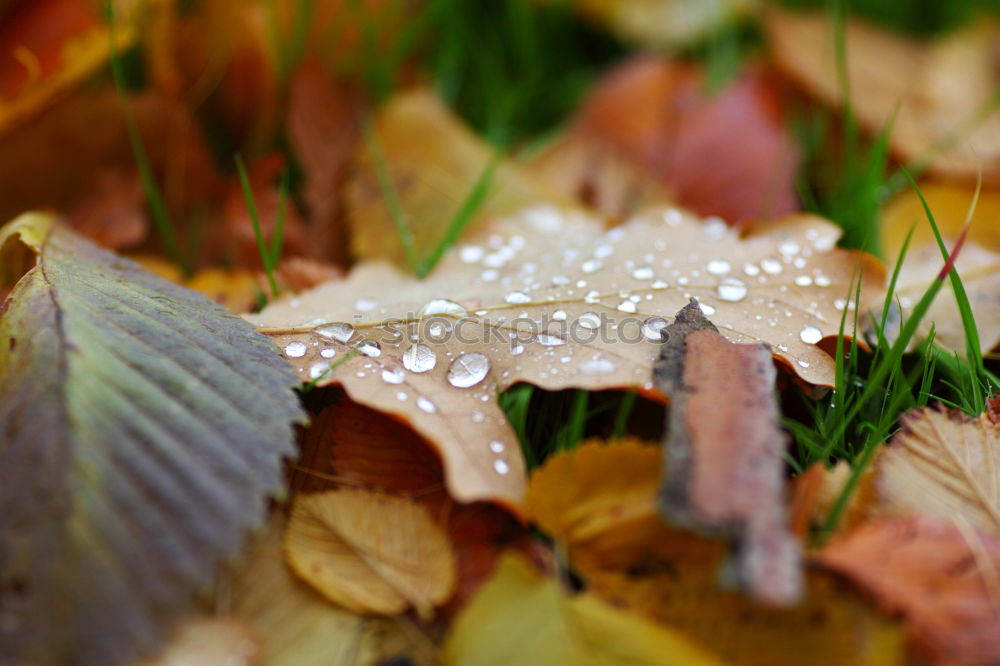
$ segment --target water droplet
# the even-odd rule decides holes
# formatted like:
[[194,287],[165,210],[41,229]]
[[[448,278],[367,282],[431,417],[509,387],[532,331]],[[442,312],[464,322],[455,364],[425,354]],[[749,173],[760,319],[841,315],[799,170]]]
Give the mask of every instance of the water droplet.
[[699,307],[705,316],[710,316],[716,314],[716,308],[709,304],[699,302]]
[[632,273],[633,278],[640,280],[646,280],[654,278],[654,272],[652,268],[648,266],[644,266],[635,269]]
[[706,269],[708,273],[715,275],[724,275],[730,272],[731,266],[729,262],[720,259],[716,259],[708,262]]
[[620,303],[617,307],[618,310],[623,312],[630,313],[636,313],[637,309],[636,305],[633,301],[626,299]]
[[318,362],[310,366],[309,375],[311,379],[318,379],[330,370],[330,364],[327,362]]
[[431,414],[436,413],[437,409],[436,404],[431,400],[422,396],[417,398],[416,403],[418,408],[427,413]]
[[763,270],[767,273],[772,275],[776,275],[782,273],[782,264],[778,261],[774,259],[765,259],[760,262],[760,264]]
[[491,451],[498,454],[503,452],[505,449],[504,443],[498,440],[494,440],[489,443],[489,447]]
[[586,294],[584,298],[585,302],[592,304],[594,303],[598,303],[600,299],[600,293],[596,290],[591,290]]
[[796,362],[800,367],[804,368],[808,368],[810,364],[804,360],[800,360]]
[[475,423],[483,423],[486,418],[485,414],[481,411],[477,409],[473,411],[472,416],[472,421]]
[[716,290],[719,297],[723,300],[729,302],[738,302],[744,299],[748,292],[746,285],[741,281],[730,278],[726,278],[718,285]]
[[315,333],[324,338],[336,340],[342,343],[347,343],[353,337],[355,330],[352,325],[345,323],[335,323],[315,329]]
[[748,263],[743,266],[743,271],[747,276],[754,277],[760,274],[760,267],[754,264]]
[[669,287],[669,283],[665,281],[661,280],[655,280],[650,286],[654,289],[664,289]]
[[386,383],[393,384],[401,384],[405,379],[405,373],[402,368],[394,367],[389,366],[382,370],[381,377]]
[[586,273],[593,273],[599,270],[603,267],[603,263],[599,260],[595,259],[590,259],[581,264],[581,270]]
[[821,287],[825,287],[830,286],[831,282],[830,278],[824,275],[819,275],[814,278],[814,285]]
[[531,298],[527,294],[517,291],[508,293],[505,297],[505,302],[509,304],[525,304],[531,302]]
[[284,349],[285,355],[291,358],[299,358],[304,356],[307,350],[306,344],[300,341],[292,341],[287,344]]
[[381,348],[378,342],[369,340],[362,340],[357,346],[358,351],[366,356],[374,358],[379,356],[381,353]]
[[482,247],[474,245],[468,245],[462,247],[459,252],[459,255],[462,262],[467,263],[475,263],[481,260],[484,255],[484,250]]
[[579,369],[582,373],[589,374],[609,374],[614,372],[617,367],[615,363],[607,359],[599,358],[586,361],[579,365]]
[[451,364],[448,370],[447,378],[449,383],[456,388],[469,388],[483,381],[489,372],[491,365],[488,357],[480,353],[474,352],[460,355]]
[[560,309],[552,312],[552,319],[555,321],[565,321],[567,318],[567,314],[565,310]]
[[541,344],[552,347],[566,344],[566,341],[560,337],[548,334],[539,334],[536,339]]
[[577,321],[582,328],[593,330],[599,328],[601,323],[601,318],[596,312],[586,312],[579,317]]
[[793,255],[797,254],[800,250],[800,246],[796,243],[791,241],[783,242],[779,247],[779,252],[783,255]]
[[320,351],[320,356],[327,359],[332,358],[336,355],[336,350],[332,348],[325,348]]
[[794,278],[794,282],[797,286],[806,287],[812,285],[812,277],[805,275],[799,275]]
[[423,305],[418,314],[423,317],[442,314],[461,318],[467,316],[467,310],[462,306],[456,302],[446,299],[432,299]]
[[492,282],[496,281],[499,277],[499,272],[494,269],[488,269],[481,272],[480,279],[484,282]]
[[435,352],[428,346],[421,344],[417,344],[409,347],[403,354],[402,359],[404,367],[408,370],[415,373],[422,373],[430,371],[435,367],[437,358]]
[[523,354],[525,350],[524,345],[517,341],[513,341],[511,345],[510,354],[515,356]]
[[813,344],[817,343],[822,339],[823,335],[819,328],[812,326],[807,326],[802,329],[799,336],[802,341],[809,344]]
[[504,475],[509,472],[509,465],[504,461],[499,459],[494,461],[493,466],[495,471],[499,474]]
[[650,317],[643,323],[642,331],[645,337],[650,340],[657,341],[662,340],[662,334],[668,323],[663,317]]
[[408,395],[405,391],[400,391],[396,393],[396,395],[397,400],[404,401],[407,399]]
[[367,298],[359,298],[355,303],[354,308],[362,312],[367,312],[375,309],[378,305],[377,301]]

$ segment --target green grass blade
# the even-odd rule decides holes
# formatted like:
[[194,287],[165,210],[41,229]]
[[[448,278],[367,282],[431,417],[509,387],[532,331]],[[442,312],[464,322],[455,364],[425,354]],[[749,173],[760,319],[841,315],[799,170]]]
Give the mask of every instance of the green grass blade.
[[126,90],[124,69],[115,42],[116,25],[112,4],[108,4],[109,57],[113,79],[122,109],[129,141],[140,176],[155,228],[163,243],[169,258],[188,277],[191,273],[191,268],[185,259],[173,225],[158,185],[129,102]]
[[451,219],[440,239],[429,255],[419,267],[416,273],[419,278],[426,277],[433,269],[443,256],[446,251],[456,243],[461,234],[471,221],[485,200],[490,188],[495,171],[501,160],[501,156],[498,151],[492,158],[475,183],[464,201]]
[[283,245],[284,228],[287,212],[290,187],[290,172],[287,168],[283,171],[279,185],[279,204],[270,246],[269,254],[272,268],[279,266]]
[[272,262],[272,256],[263,237],[263,231],[245,164],[241,156],[237,153],[234,157],[239,178],[252,224],[258,249],[268,282],[272,292],[272,297],[277,298],[279,291],[275,277]]
[[624,437],[627,431],[628,421],[632,413],[637,398],[637,394],[634,390],[626,393],[622,396],[619,406],[616,412],[613,424],[610,432],[612,438],[617,438]]

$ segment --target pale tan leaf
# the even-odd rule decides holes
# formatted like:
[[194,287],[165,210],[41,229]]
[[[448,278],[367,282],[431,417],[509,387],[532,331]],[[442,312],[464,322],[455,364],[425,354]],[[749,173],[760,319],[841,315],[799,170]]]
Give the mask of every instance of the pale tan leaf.
[[[976,202],[964,244],[954,264],[968,296],[980,338],[981,351],[988,352],[1000,343],[1000,224],[1000,192],[982,192]],[[908,190],[889,203],[883,210],[880,222],[880,234],[884,255],[891,260],[897,260],[904,241],[912,228],[913,234],[907,254],[900,269],[896,290],[905,315],[918,302],[944,264],[943,259],[920,199],[915,192]],[[972,186],[960,186],[937,183],[921,183],[921,193],[931,210],[947,246],[952,248],[961,234],[975,193]],[[966,342],[964,326],[952,291],[946,287],[936,298],[921,323],[921,331],[925,334],[934,326],[936,344],[964,353]]]
[[[985,182],[1000,182],[1000,114],[991,98],[1000,81],[993,57],[1000,34],[997,24],[983,19],[932,42],[926,43],[849,19],[846,28],[846,54],[851,101],[856,118],[869,132],[878,133],[891,124],[890,146],[903,160],[928,160],[931,172],[973,180],[981,168]],[[844,101],[836,66],[833,17],[824,14],[770,11],[764,22],[776,63],[811,92],[830,104],[840,105]]]
[[444,646],[443,663],[449,666],[644,666],[678,664],[689,666],[709,666],[723,663],[671,630],[654,624],[639,616],[616,609],[589,595],[568,596],[553,578],[544,578],[526,561],[516,556],[509,556],[500,563],[495,574],[453,624]]
[[830,223],[812,216],[789,217],[760,227],[744,236],[717,220],[703,221],[672,209],[651,212],[608,231],[599,219],[541,204],[513,216],[496,220],[447,253],[431,276],[418,281],[381,262],[360,263],[347,278],[273,304],[250,319],[275,340],[306,382],[341,383],[354,401],[404,419],[441,452],[449,491],[460,502],[487,499],[518,507],[524,490],[524,466],[517,440],[498,403],[497,394],[519,381],[550,389],[581,388],[591,390],[634,387],[654,393],[651,377],[662,329],[677,310],[695,297],[724,336],[734,342],[767,342],[777,358],[807,383],[833,384],[834,362],[816,343],[837,333],[853,275],[862,268],[866,283],[882,281],[881,267],[871,257],[834,248],[840,231]]
[[300,577],[335,602],[354,611],[391,615],[400,613],[413,606],[422,617],[429,617],[434,606],[444,603],[456,588],[456,558],[444,532],[434,521],[425,507],[409,499],[363,490],[344,489],[299,497],[294,501],[285,540],[285,552],[290,566]]
[[950,519],[962,519],[977,527],[1000,535],[1000,428],[985,417],[973,418],[956,410],[924,408],[907,412],[901,419],[902,428],[883,451],[878,462],[876,485],[878,492],[879,510],[897,513],[923,513]]
[[218,666],[222,663],[226,666],[249,666],[256,663],[255,657],[259,654],[259,647],[255,638],[246,625],[233,619],[198,616],[185,620],[176,630],[170,641],[156,658],[143,661],[136,666]]
[[260,650],[255,666],[328,666],[332,664],[356,666],[377,666],[393,659],[405,658],[417,666],[428,666],[436,662],[432,642],[402,618],[394,620],[361,616],[331,603],[291,573],[282,556],[281,540],[285,522],[280,514],[275,514],[266,530],[253,543],[243,565],[233,578],[227,594],[220,595],[220,601],[234,617],[251,628],[258,639]]

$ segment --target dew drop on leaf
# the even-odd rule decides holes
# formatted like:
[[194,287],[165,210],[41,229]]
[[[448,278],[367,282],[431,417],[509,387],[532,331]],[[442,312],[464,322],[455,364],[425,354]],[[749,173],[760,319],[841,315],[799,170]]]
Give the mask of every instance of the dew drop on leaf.
[[405,373],[402,368],[394,367],[385,367],[381,374],[383,381],[390,384],[401,384],[405,379]]
[[463,354],[456,358],[449,367],[447,378],[449,383],[456,388],[469,388],[483,381],[489,372],[491,366],[488,357],[477,352]]
[[495,460],[493,464],[494,470],[499,474],[504,475],[509,472],[509,465],[505,461],[501,460]]
[[352,325],[345,323],[336,323],[320,327],[315,329],[315,333],[323,338],[332,339],[342,343],[347,343],[353,337],[355,330]]
[[662,339],[663,332],[668,323],[663,317],[651,317],[644,321],[642,329],[643,334],[648,340],[659,341]]
[[458,303],[447,299],[432,299],[422,306],[418,314],[423,317],[442,314],[457,317],[465,317],[468,311]]
[[717,294],[722,300],[730,302],[738,302],[742,300],[746,297],[748,290],[745,284],[738,280],[727,278],[716,289]]
[[806,326],[800,332],[799,336],[802,341],[808,344],[813,344],[817,343],[822,339],[823,335],[819,328],[812,326]]
[[601,321],[600,316],[594,312],[587,312],[578,317],[578,324],[583,328],[591,330],[599,328]]
[[298,341],[292,341],[287,344],[284,349],[285,355],[291,358],[300,358],[304,356],[307,350],[305,343]]
[[366,356],[374,358],[380,356],[381,352],[381,347],[377,341],[365,340],[360,342],[357,347],[358,351]]
[[566,341],[560,337],[548,334],[539,334],[536,339],[541,344],[552,347],[566,344]]
[[427,413],[436,413],[437,409],[436,404],[431,400],[422,396],[417,398],[416,403],[419,409]]
[[507,294],[504,299],[507,304],[525,304],[531,302],[531,298],[525,293],[519,291],[515,291]]
[[408,370],[415,373],[422,373],[430,371],[435,367],[437,359],[436,353],[428,346],[421,344],[417,344],[409,347],[403,354],[402,359],[404,367]]

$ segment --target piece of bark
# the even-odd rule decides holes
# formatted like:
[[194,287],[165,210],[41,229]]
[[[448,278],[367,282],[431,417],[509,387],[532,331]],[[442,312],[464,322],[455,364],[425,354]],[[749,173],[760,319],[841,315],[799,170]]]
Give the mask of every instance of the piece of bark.
[[664,442],[666,475],[659,502],[667,522],[734,539],[736,549],[734,561],[738,582],[754,599],[776,605],[794,604],[801,598],[803,587],[800,546],[791,533],[787,518],[783,452],[786,439],[778,424],[778,410],[774,396],[775,371],[770,350],[765,344],[739,345],[728,342],[702,314],[695,300],[678,313],[675,322],[668,327],[654,375],[660,387],[670,398],[670,419]]

